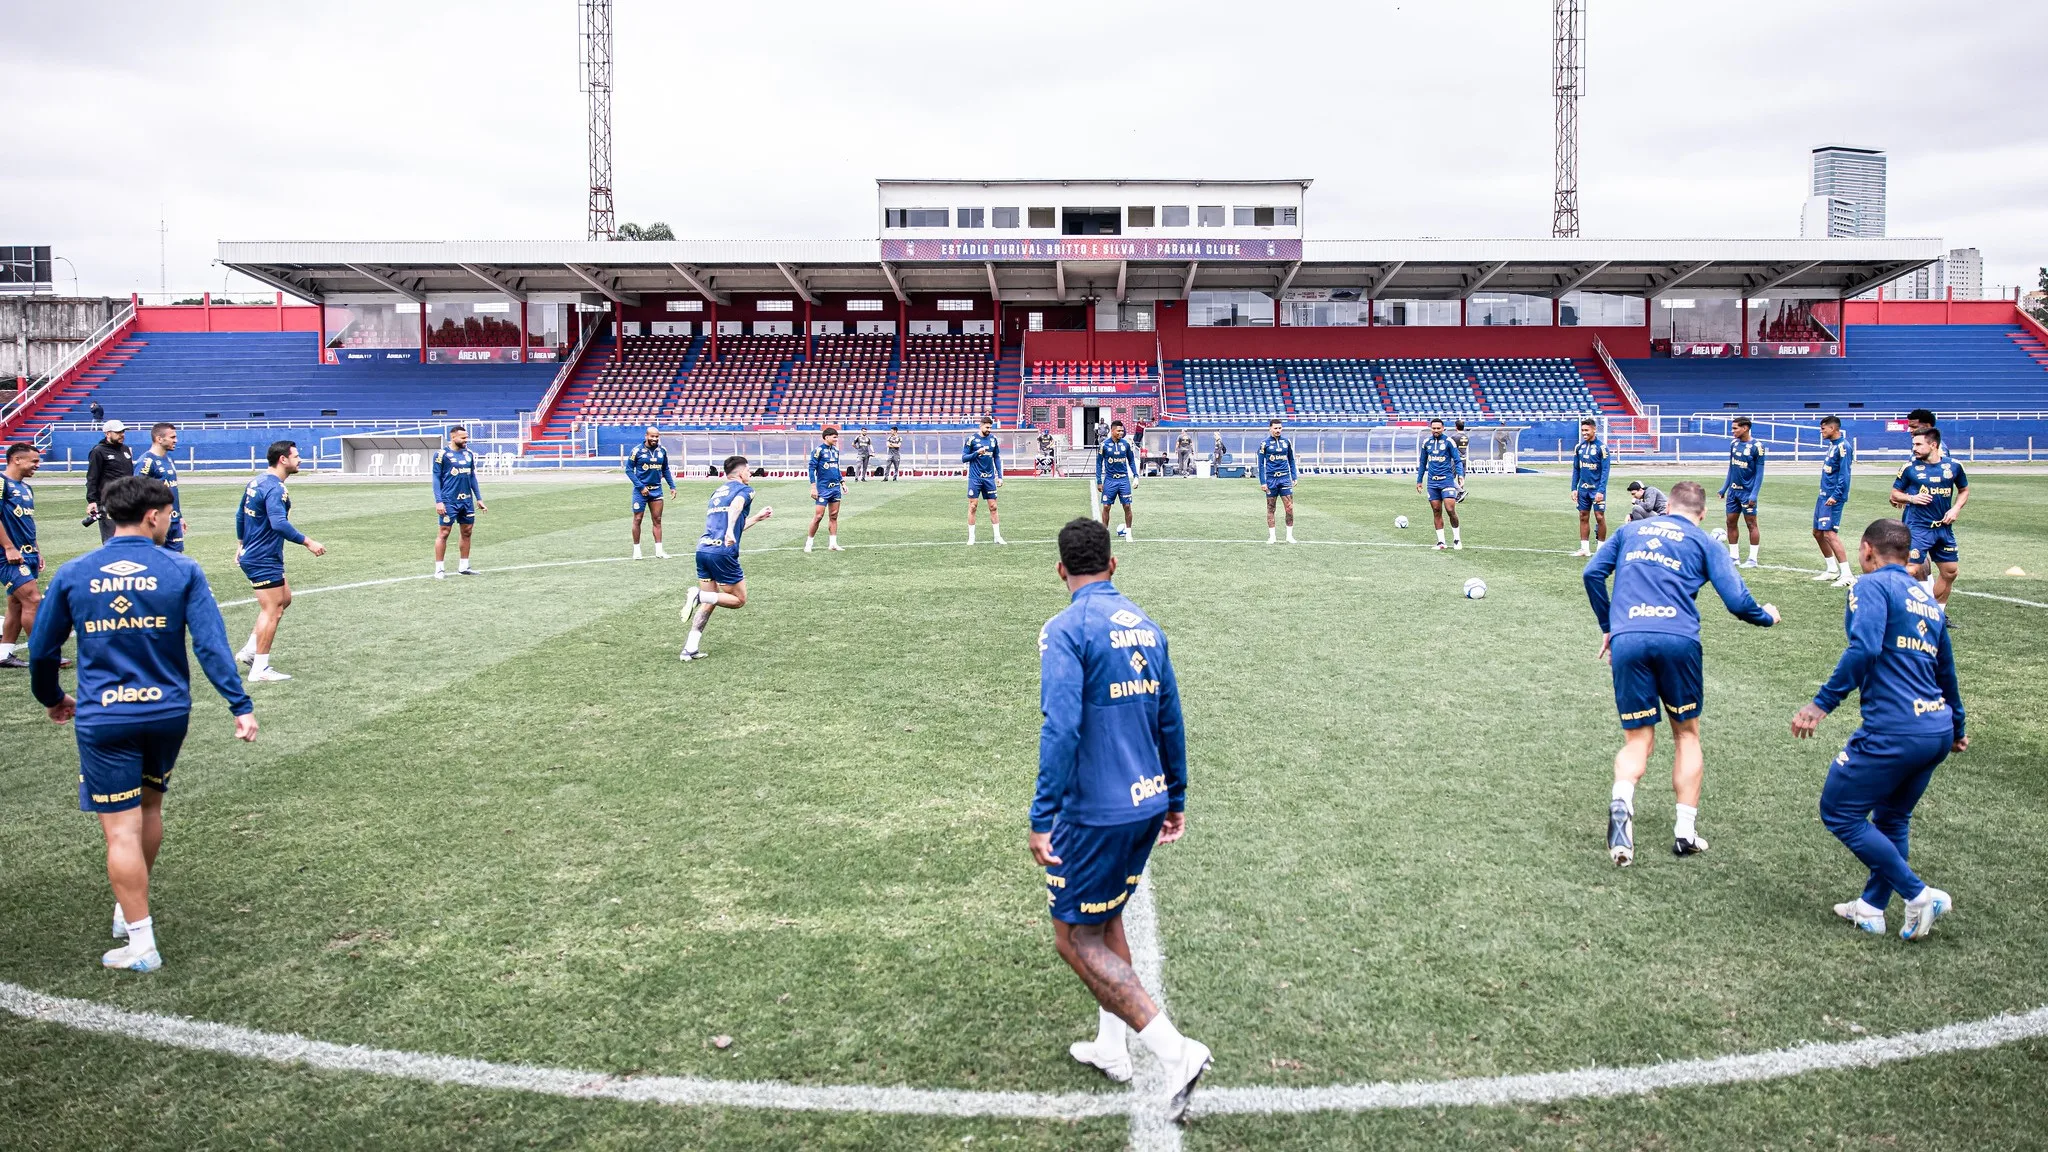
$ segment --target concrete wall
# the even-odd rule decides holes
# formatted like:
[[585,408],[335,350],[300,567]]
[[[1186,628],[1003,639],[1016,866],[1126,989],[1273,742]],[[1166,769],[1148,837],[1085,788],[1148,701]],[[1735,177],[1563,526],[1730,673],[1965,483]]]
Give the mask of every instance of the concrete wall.
[[0,295],[0,391],[11,389],[17,376],[33,379],[47,372],[53,365],[129,303],[126,299]]

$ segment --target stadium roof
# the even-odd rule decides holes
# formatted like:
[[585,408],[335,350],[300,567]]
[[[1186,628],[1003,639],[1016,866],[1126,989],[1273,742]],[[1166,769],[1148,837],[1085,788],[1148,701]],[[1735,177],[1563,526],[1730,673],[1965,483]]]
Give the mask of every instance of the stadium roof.
[[[1143,300],[1178,299],[1195,290],[1356,290],[1374,298],[1456,299],[1482,292],[1556,296],[1575,291],[1655,296],[1681,290],[1854,296],[1944,257],[1939,239],[1897,238],[1713,240],[1469,239],[1253,241],[1141,240],[1131,237],[1063,237],[964,242],[958,240],[363,242],[221,242],[218,263],[301,298],[476,298],[480,293],[638,302],[641,294],[698,293],[722,301],[732,293],[831,294],[988,293],[1010,302],[1078,301],[1091,296]],[[1159,254],[1206,244],[1224,253],[1220,258],[1170,258]],[[1022,252],[983,259],[977,251]],[[1132,259],[1100,252],[1141,253]]]

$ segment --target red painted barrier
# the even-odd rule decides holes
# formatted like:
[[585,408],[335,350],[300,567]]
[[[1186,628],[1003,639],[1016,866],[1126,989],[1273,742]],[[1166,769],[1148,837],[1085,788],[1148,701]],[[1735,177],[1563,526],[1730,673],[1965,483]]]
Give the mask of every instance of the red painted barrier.
[[280,294],[275,303],[266,305],[224,305],[211,303],[210,294],[202,297],[203,303],[196,305],[137,305],[136,332],[320,332],[320,308],[315,305],[285,305]]

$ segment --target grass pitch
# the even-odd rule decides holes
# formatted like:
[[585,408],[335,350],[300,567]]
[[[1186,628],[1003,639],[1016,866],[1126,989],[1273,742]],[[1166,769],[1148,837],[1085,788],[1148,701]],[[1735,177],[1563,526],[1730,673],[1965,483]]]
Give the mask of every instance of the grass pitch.
[[[796,552],[810,508],[801,483],[761,484],[778,515],[747,534],[750,607],[716,616],[698,665],[675,660],[706,482],[670,502],[671,561],[625,562],[625,483],[604,482],[497,481],[478,529],[477,561],[487,576],[378,583],[302,596],[287,615],[273,660],[297,680],[255,687],[261,741],[235,746],[223,704],[204,687],[167,809],[169,837],[153,891],[166,969],[148,978],[100,971],[108,898],[97,831],[75,809],[75,750],[14,677],[0,735],[0,978],[55,995],[379,1047],[620,1073],[1046,1092],[1109,1090],[1064,1051],[1092,1025],[1092,1002],[1051,950],[1040,882],[1022,847],[1036,758],[1036,628],[1065,603],[1050,537],[1087,499],[1080,482],[1012,482],[1003,491],[1006,546],[965,548],[958,482],[852,485],[838,554]],[[1973,747],[1940,769],[1915,824],[1915,866],[1958,897],[1958,910],[1924,946],[1860,936],[1828,912],[1861,884],[1861,870],[1817,820],[1817,791],[1854,708],[1800,744],[1786,726],[1840,653],[1842,595],[1788,571],[1746,574],[1787,620],[1768,632],[1729,619],[1707,593],[1705,857],[1670,858],[1668,769],[1654,767],[1638,795],[1639,865],[1612,869],[1603,842],[1610,758],[1620,736],[1572,548],[1577,526],[1561,476],[1475,480],[1462,553],[1429,553],[1428,507],[1400,480],[1309,480],[1299,488],[1298,548],[1263,544],[1263,503],[1249,483],[1156,480],[1139,488],[1139,541],[1118,544],[1119,582],[1169,633],[1189,715],[1191,835],[1153,857],[1166,982],[1176,1022],[1217,1050],[1210,1084],[1290,1086],[1511,1074],[1727,1054],[1924,1028],[2048,1004],[2045,610],[1959,595],[1952,611]],[[396,1083],[186,1053],[0,1018],[0,1146],[954,1147],[1116,1147],[1127,1125],[679,1110]],[[2048,1129],[2047,1042],[1874,1069],[1609,1102],[1394,1113],[1208,1117],[1187,1130],[1186,1147],[1758,1147],[1803,1144],[2029,1147]],[[299,591],[427,573],[434,520],[425,485],[295,484],[295,519],[333,551],[287,558]],[[1993,573],[2048,570],[2048,480],[1980,474],[1961,528],[1965,589],[2048,602],[2040,580]],[[233,486],[189,483],[190,546],[224,602],[247,598],[231,559]],[[1786,475],[1766,486],[1764,562],[1817,568],[1807,529],[1814,479]],[[62,516],[77,488],[38,484],[51,562],[97,542]],[[1858,475],[1849,525],[1883,514],[1884,477]],[[1490,584],[1484,602],[1458,596],[1473,574]],[[237,644],[254,612],[227,608]]]

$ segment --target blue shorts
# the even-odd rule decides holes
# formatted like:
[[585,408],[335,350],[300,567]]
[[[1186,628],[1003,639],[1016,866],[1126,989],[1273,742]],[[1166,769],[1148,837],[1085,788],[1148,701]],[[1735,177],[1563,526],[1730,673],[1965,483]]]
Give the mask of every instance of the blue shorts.
[[700,545],[696,552],[696,569],[698,578],[727,586],[737,585],[744,581],[744,575],[739,560],[739,552],[737,546],[713,545]]
[[1813,515],[1813,530],[1817,532],[1839,532],[1842,504],[1829,505],[1827,495],[1817,497]]
[[830,487],[820,487],[818,496],[814,498],[814,504],[820,507],[839,502],[843,499],[843,487],[835,485]]
[[467,503],[445,503],[446,512],[439,514],[438,520],[440,527],[448,527],[455,524],[470,525],[474,523],[474,507]]
[[41,558],[39,552],[23,550],[20,563],[6,563],[0,559],[0,569],[4,569],[5,591],[10,594],[37,581],[41,568]]
[[282,586],[286,581],[285,571],[281,557],[253,560],[245,555],[237,562],[254,589],[264,589]]
[[650,505],[663,502],[662,488],[659,484],[648,488],[634,487],[632,491],[631,504],[631,511],[636,514],[644,512]]
[[1757,514],[1758,499],[1755,494],[1731,490],[1726,496],[1724,507],[1724,514],[1753,516]]
[[180,553],[184,552],[185,530],[183,519],[174,519],[161,546],[171,551]]
[[1111,826],[1092,826],[1056,822],[1051,833],[1052,853],[1063,862],[1045,869],[1048,901],[1053,919],[1072,924],[1098,924],[1117,917],[1139,882],[1166,816],[1162,814],[1151,819]]
[[1936,563],[1955,563],[1960,559],[1953,525],[1937,527],[1909,526],[1911,539],[1910,564],[1917,564],[1929,561]]
[[1270,484],[1266,489],[1267,499],[1292,498],[1293,491],[1291,482]]
[[1577,494],[1577,511],[1582,512],[1600,511],[1604,513],[1606,506],[1604,499],[1600,502],[1595,502],[1595,496],[1604,496],[1604,492],[1591,489],[1578,489]]
[[998,495],[995,477],[969,474],[967,499],[973,500],[977,499],[996,500]]
[[1426,486],[1427,497],[1432,503],[1447,499],[1455,501],[1462,499],[1462,487],[1454,481],[1440,483],[1431,479]]
[[77,726],[76,736],[80,754],[79,803],[81,812],[114,813],[139,807],[143,788],[166,793],[170,776],[187,731],[188,718],[169,720]]
[[1133,496],[1133,488],[1131,482],[1127,479],[1113,479],[1104,481],[1101,490],[1101,503],[1106,506],[1119,501],[1126,505],[1131,505]]
[[1697,639],[1664,633],[1632,632],[1615,634],[1611,641],[1610,657],[1616,704],[1623,730],[1655,726],[1659,721],[1659,703],[1672,720],[1696,720],[1703,712],[1703,667],[1701,646]]

